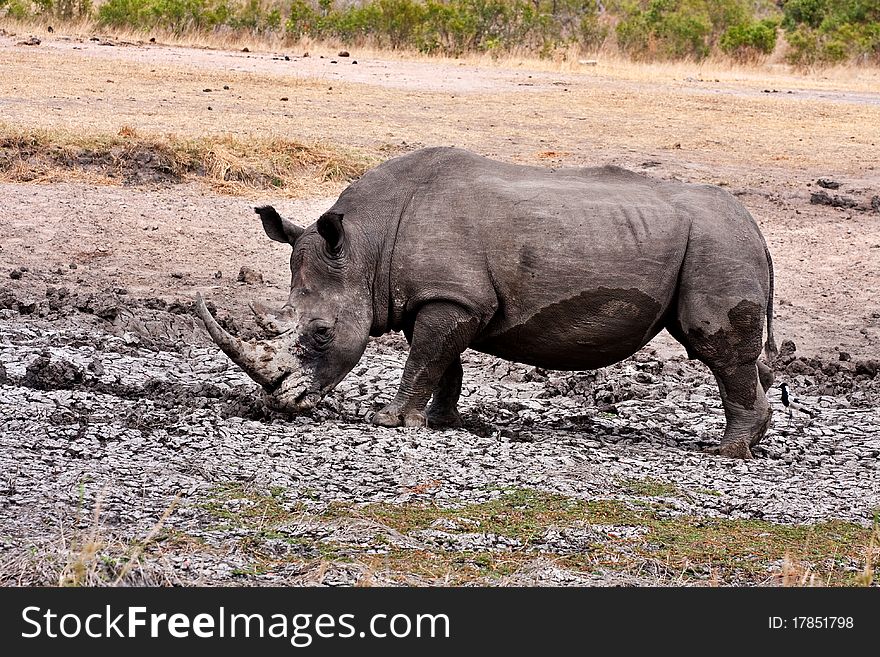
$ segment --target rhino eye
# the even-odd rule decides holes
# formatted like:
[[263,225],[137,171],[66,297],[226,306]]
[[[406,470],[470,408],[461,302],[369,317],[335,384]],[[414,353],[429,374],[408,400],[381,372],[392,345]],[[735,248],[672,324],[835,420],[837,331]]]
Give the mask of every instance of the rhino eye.
[[333,331],[331,326],[319,325],[313,329],[312,335],[314,340],[318,346],[324,346],[329,343],[332,338]]

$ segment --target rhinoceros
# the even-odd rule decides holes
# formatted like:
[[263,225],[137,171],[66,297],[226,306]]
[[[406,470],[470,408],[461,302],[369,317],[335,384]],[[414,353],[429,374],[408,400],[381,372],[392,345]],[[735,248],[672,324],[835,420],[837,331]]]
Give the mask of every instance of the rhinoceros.
[[763,348],[768,361],[777,355],[772,329],[773,267],[766,243],[752,216],[733,196],[718,187],[655,180],[615,166],[554,169],[497,162],[458,148],[427,148],[389,160],[366,173],[342,192],[337,201],[308,228],[300,227],[268,206],[256,208],[268,238],[292,246],[290,295],[281,310],[255,309],[260,324],[276,335],[267,340],[243,341],[220,328],[199,295],[196,308],[214,342],[262,388],[268,407],[294,414],[311,410],[360,360],[370,337],[401,330],[411,346],[395,398],[374,415],[372,423],[387,427],[443,427],[457,424],[462,377],[461,354],[468,348],[513,361],[555,370],[590,370],[630,357],[665,328],[694,357],[709,366],[717,381],[727,419],[718,454],[749,459],[752,447],[765,435],[772,414],[765,392],[773,382],[770,368],[759,359]]

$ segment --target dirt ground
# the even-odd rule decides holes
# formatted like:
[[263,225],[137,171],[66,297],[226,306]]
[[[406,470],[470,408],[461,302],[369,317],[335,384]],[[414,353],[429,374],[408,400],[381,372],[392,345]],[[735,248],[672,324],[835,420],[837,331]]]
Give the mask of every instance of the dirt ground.
[[[701,453],[719,434],[723,418],[709,374],[664,336],[633,359],[597,375],[558,375],[470,354],[466,366],[465,429],[435,433],[370,428],[367,415],[393,393],[406,346],[395,335],[375,341],[360,365],[314,417],[288,422],[262,411],[250,382],[214,350],[189,310],[196,291],[212,301],[231,327],[249,336],[248,301],[282,304],[289,276],[287,249],[266,239],[251,207],[267,201],[305,226],[330,204],[343,185],[327,184],[321,198],[283,198],[268,190],[221,196],[200,183],[121,186],[88,182],[0,183],[0,431],[5,486],[0,503],[0,580],[14,583],[411,583],[619,584],[712,583],[851,583],[865,568],[872,515],[880,506],[880,417],[875,408],[880,387],[880,198],[877,142],[880,130],[880,94],[871,79],[830,80],[771,71],[710,71],[682,66],[650,72],[596,66],[559,69],[337,56],[333,52],[245,53],[52,37],[31,48],[0,36],[0,127],[112,136],[127,126],[141,134],[275,136],[356,150],[379,160],[426,145],[458,145],[498,159],[551,166],[615,163],[655,177],[721,184],[751,209],[767,239],[776,265],[776,338],[794,342],[776,368],[818,415],[786,421],[774,389],[777,422],[755,462],[733,463]],[[498,514],[520,517],[530,529],[497,522]],[[822,190],[841,207],[810,202]],[[238,281],[242,266],[259,273],[258,280]],[[821,190],[818,179],[839,182],[839,188]]]

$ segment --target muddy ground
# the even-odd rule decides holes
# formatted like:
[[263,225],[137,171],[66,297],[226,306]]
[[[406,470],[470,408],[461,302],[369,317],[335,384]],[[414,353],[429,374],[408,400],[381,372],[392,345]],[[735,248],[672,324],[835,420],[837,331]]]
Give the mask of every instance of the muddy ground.
[[[725,460],[702,451],[718,442],[724,421],[715,385],[705,367],[693,361],[665,334],[627,362],[591,374],[542,371],[466,352],[462,429],[442,431],[373,428],[368,417],[392,397],[407,352],[402,337],[394,335],[374,340],[357,368],[311,417],[283,418],[264,411],[255,385],[213,347],[191,309],[196,291],[208,297],[229,329],[253,336],[247,301],[281,304],[289,276],[286,248],[267,241],[250,206],[268,200],[306,224],[333,202],[331,197],[298,200],[218,195],[200,184],[0,184],[0,579],[6,584],[583,584],[606,585],[687,584],[863,583],[872,523],[880,505],[880,311],[876,273],[880,267],[880,215],[870,202],[880,191],[876,169],[870,162],[827,170],[772,167],[758,178],[744,159],[687,155],[674,148],[655,160],[650,152],[612,146],[588,157],[631,165],[649,175],[695,180],[723,181],[757,215],[777,262],[777,341],[787,343],[774,368],[815,415],[786,415],[773,388],[774,424],[752,462]],[[387,61],[360,68],[356,82],[420,92],[456,83],[445,69],[431,79],[431,64]],[[468,68],[456,94],[520,85],[520,73],[494,72],[475,90],[479,75]],[[833,193],[858,200],[857,208],[810,203],[820,174],[843,182]],[[877,104],[877,94],[830,92],[829,104]],[[137,61],[168,63],[179,51],[129,48]],[[483,152],[517,161],[520,151],[497,140]],[[242,55],[207,53],[196,64],[206,68]],[[11,91],[0,104],[6,120],[16,116]],[[419,136],[392,149],[406,151]],[[534,73],[550,87],[553,75]]]

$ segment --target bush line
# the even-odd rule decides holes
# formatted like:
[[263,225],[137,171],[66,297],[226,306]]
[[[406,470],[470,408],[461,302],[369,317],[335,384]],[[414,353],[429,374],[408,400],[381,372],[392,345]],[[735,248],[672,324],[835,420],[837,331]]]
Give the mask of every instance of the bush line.
[[21,20],[51,17],[59,20],[90,19],[102,26],[147,31],[161,29],[176,34],[222,32],[281,35],[289,39],[334,39],[349,44],[458,56],[467,53],[529,53],[544,57],[576,44],[585,53],[613,48],[636,60],[702,59],[713,54],[722,54],[741,61],[759,60],[773,52],[781,34],[788,44],[787,62],[801,67],[847,62],[880,64],[880,0],[605,0],[113,0],[95,4],[90,0],[0,0],[0,14]]

